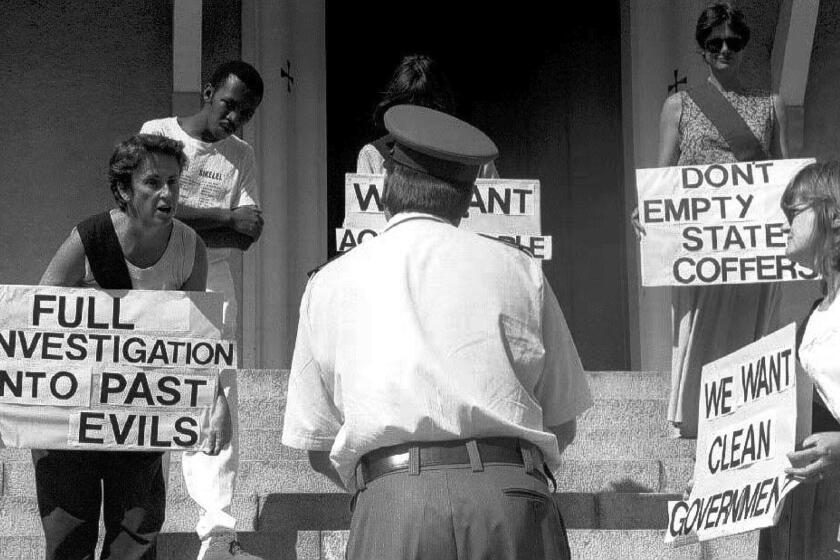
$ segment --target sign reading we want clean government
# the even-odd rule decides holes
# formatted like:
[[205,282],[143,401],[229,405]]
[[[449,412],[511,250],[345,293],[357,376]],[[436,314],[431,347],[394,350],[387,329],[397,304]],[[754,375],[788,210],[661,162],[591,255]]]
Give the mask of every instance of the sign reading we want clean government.
[[[541,235],[540,206],[540,184],[538,180],[478,179],[475,183],[468,211],[459,224],[461,228],[515,243],[530,250],[537,259],[550,260],[552,256],[552,237]],[[384,175],[366,174],[345,174],[345,216],[343,227],[336,230],[336,246],[338,252],[346,251],[367,240],[377,236],[386,226],[382,196],[384,185]]]
[[0,285],[0,444],[11,447],[58,449],[138,450],[205,450],[206,431],[213,409],[220,368],[236,367],[235,342],[220,340],[222,309],[220,296],[213,293],[134,290],[109,291],[73,288]]
[[815,279],[817,274],[785,258],[788,223],[780,207],[780,200],[786,186],[799,169],[814,161],[809,159],[767,161],[644,169],[636,170],[639,218],[646,232],[641,241],[642,285],[647,286],[681,286],[772,282]]
[[778,521],[785,497],[798,483],[783,471],[791,465],[786,456],[810,430],[810,406],[813,385],[804,373],[797,371],[795,348],[796,324],[790,325],[702,368],[700,410],[695,468],[690,496],[686,500],[669,502],[669,517],[665,541],[677,545],[686,544],[771,526]]

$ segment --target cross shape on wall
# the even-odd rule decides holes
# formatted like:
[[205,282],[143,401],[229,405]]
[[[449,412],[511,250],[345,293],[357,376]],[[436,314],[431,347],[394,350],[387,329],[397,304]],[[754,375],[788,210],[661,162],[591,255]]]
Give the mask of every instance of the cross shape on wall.
[[668,93],[669,95],[672,91],[677,92],[679,91],[679,86],[687,83],[687,78],[685,77],[678,79],[678,71],[676,68],[674,71],[674,83],[668,86]]
[[286,64],[286,68],[281,68],[281,79],[287,79],[287,92],[291,93],[291,87],[294,82],[294,77],[290,74],[291,66],[290,62],[287,58]]

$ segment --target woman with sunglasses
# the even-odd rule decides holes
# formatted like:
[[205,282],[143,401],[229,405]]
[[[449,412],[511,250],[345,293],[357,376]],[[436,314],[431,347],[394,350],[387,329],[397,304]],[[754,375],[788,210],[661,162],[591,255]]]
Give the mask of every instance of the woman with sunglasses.
[[792,467],[786,470],[788,475],[803,482],[788,498],[782,515],[776,526],[762,531],[759,543],[759,560],[823,559],[840,557],[840,538],[838,531],[840,524],[840,423],[840,351],[840,217],[840,162],[812,163],[799,171],[786,189],[781,204],[790,224],[786,254],[791,260],[821,273],[824,297],[816,303],[798,329],[798,362],[813,380],[815,386],[812,425],[812,434],[805,439],[798,450],[788,455]]
[[[697,23],[695,37],[709,70],[708,83],[692,90],[677,92],[664,102],[660,124],[659,167],[737,162],[739,158],[712,122],[699,107],[692,94],[705,87],[714,102],[731,104],[746,124],[760,146],[755,148],[761,155],[750,159],[778,159],[788,157],[784,129],[784,107],[778,96],[765,91],[745,87],[740,80],[740,63],[751,32],[742,13],[726,4],[716,4],[702,11]],[[677,287],[672,289],[673,332],[672,379],[668,418],[680,437],[696,438],[701,367],[778,328],[779,291],[776,284],[751,284],[702,287]],[[634,223],[638,235],[644,233],[634,213]]]

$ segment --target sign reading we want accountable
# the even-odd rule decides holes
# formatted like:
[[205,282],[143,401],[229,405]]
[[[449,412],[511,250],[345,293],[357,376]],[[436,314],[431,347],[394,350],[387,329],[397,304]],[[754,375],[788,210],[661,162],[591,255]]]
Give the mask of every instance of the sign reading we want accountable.
[[786,186],[800,168],[814,161],[810,159],[768,161],[645,169],[636,170],[639,218],[647,233],[641,239],[642,285],[647,286],[676,286],[774,282],[816,278],[816,273],[790,261],[785,255],[788,223],[780,207],[780,200]]
[[809,411],[812,385],[804,374],[797,373],[795,350],[795,323],[703,367],[702,371],[697,450],[692,490],[688,500],[669,502],[669,518],[665,541],[678,545],[739,533],[773,525],[780,515],[784,498],[798,483],[783,472],[790,465],[786,454],[794,450],[795,442],[809,431],[810,413],[798,414],[798,410]]
[[[550,260],[552,256],[552,237],[541,235],[539,180],[478,179],[475,183],[469,208],[459,227],[467,230],[510,241],[529,249],[538,259]],[[362,174],[345,174],[345,216],[343,227],[336,230],[336,246],[339,253],[348,250],[363,242],[376,236],[386,225],[382,200],[384,175]]]
[[108,291],[90,289],[0,285],[0,444],[12,447],[58,449],[137,450],[204,450],[207,426],[213,410],[220,368],[236,367],[235,342],[220,340],[222,309],[220,295],[210,293],[136,290]]

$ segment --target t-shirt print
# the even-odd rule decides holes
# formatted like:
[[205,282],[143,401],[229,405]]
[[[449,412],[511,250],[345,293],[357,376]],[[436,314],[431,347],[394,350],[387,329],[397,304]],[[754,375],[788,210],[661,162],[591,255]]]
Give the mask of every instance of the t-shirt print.
[[181,191],[180,196],[182,202],[188,206],[198,208],[226,207],[225,200],[230,193],[225,186],[227,183],[223,173],[215,170],[209,170],[203,167],[204,161],[197,161],[190,164],[188,173],[182,174],[180,184]]

